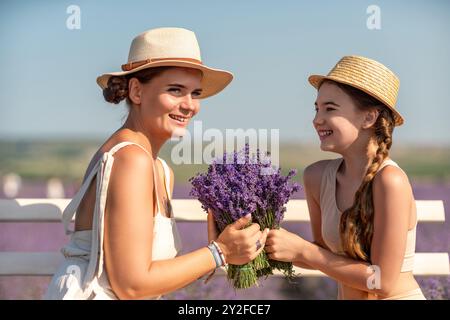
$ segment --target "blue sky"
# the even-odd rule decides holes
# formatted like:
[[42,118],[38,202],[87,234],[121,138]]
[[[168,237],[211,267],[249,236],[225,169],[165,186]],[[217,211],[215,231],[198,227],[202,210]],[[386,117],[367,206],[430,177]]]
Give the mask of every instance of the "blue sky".
[[[25,138],[84,137],[105,138],[120,126],[127,112],[124,105],[115,106],[104,102],[101,91],[94,80],[102,73],[118,70],[127,59],[130,42],[135,35],[155,27],[183,27],[194,31],[200,43],[203,61],[208,65],[233,71],[235,78],[231,85],[219,95],[204,100],[197,119],[203,121],[203,128],[234,129],[241,128],[280,129],[280,139],[307,142],[318,142],[311,124],[314,114],[313,107],[316,91],[307,82],[308,75],[314,73],[327,73],[343,55],[354,54],[366,56],[384,63],[398,75],[401,81],[398,108],[406,120],[405,125],[395,130],[394,141],[425,144],[450,145],[450,106],[450,3],[446,1],[197,1],[92,1],[1,1],[0,6],[0,69],[0,138]],[[81,30],[70,30],[66,27],[67,7],[72,4],[81,7]],[[367,7],[373,4],[381,8],[381,30],[370,30],[366,27]]]

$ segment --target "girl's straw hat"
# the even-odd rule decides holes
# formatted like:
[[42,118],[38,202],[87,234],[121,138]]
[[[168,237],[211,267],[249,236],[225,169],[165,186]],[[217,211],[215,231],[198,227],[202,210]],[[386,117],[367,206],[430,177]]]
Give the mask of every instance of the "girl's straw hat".
[[328,74],[327,76],[316,75],[312,75],[307,79],[317,90],[323,81],[329,79],[341,83],[346,84],[361,90],[377,99],[388,107],[393,112],[395,121],[395,126],[399,126],[403,124],[404,120],[395,107],[399,88],[399,79],[392,71],[382,64],[374,60],[359,56],[346,56],[342,58]]
[[215,69],[203,65],[201,58],[199,46],[194,32],[181,28],[157,28],[145,32],[135,37],[131,44],[127,63],[122,65],[122,71],[103,74],[97,78],[98,85],[103,89],[107,88],[108,81],[111,76],[121,76],[133,73],[148,68],[165,66],[186,67],[201,70],[203,74],[202,81],[202,92],[198,98],[205,98],[213,95],[219,92],[223,89],[232,81],[233,77],[232,73],[223,70]]

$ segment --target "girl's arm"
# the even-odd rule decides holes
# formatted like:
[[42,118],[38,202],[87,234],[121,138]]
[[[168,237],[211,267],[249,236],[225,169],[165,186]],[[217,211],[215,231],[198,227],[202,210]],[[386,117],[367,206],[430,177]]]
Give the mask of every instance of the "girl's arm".
[[[135,146],[129,146],[126,152],[118,151],[115,155],[114,167],[111,173],[106,207],[105,222],[105,265],[110,283],[113,290],[120,299],[136,299],[161,295],[183,287],[215,269],[215,261],[209,249],[205,247],[176,258],[158,261],[152,261],[152,256],[154,213],[153,171],[152,160],[144,151]],[[228,228],[218,237],[217,242],[224,252],[227,262],[235,264],[243,264],[254,258],[262,249],[256,252],[255,243],[259,238],[262,244],[266,240],[258,225],[254,224],[248,228],[239,231],[248,221],[243,219]]]
[[385,296],[391,292],[399,276],[405,252],[407,235],[412,202],[412,191],[407,177],[399,168],[388,166],[377,174],[373,183],[374,217],[374,234],[371,249],[371,256],[373,265],[379,268],[370,268],[370,264],[335,254],[303,239],[284,230],[271,231],[266,244],[266,250],[270,251],[269,257],[279,260],[287,261],[285,242],[296,248],[296,256],[293,261],[301,261],[310,266],[323,272],[343,284],[360,290]]
[[[303,182],[310,218],[310,223],[314,240],[313,243],[325,249],[329,250],[322,237],[321,228],[321,210],[319,205],[320,185],[323,171],[329,160],[323,160],[312,164],[304,169]],[[306,269],[316,269],[302,261],[298,260],[293,262],[294,265]]]

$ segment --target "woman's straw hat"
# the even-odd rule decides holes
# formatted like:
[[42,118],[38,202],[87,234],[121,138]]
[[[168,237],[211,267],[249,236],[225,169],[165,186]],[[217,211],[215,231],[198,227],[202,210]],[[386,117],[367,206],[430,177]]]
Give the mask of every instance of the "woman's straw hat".
[[205,98],[213,95],[221,91],[232,81],[233,77],[232,73],[223,70],[215,69],[203,65],[201,58],[199,46],[194,32],[181,28],[157,28],[145,32],[135,37],[131,44],[127,63],[122,65],[122,71],[103,74],[97,78],[98,85],[103,89],[107,88],[108,81],[111,76],[121,76],[133,73],[148,68],[165,66],[186,67],[201,70],[203,74],[202,81],[202,92],[199,98]]
[[384,65],[374,60],[359,56],[345,56],[337,63],[333,69],[329,72],[327,76],[317,75],[312,75],[307,79],[317,90],[323,81],[329,79],[341,83],[346,84],[361,90],[377,99],[391,109],[394,115],[395,121],[395,126],[399,126],[403,124],[404,120],[395,107],[400,83],[398,77]]

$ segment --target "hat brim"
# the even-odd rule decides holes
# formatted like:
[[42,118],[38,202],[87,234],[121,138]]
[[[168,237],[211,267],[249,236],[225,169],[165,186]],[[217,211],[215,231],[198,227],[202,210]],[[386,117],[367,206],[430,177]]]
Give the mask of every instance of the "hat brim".
[[391,110],[394,114],[394,118],[395,126],[400,126],[404,123],[404,119],[398,111],[386,101],[385,102],[384,98],[373,93],[363,87],[353,83],[349,81],[346,81],[342,79],[331,76],[316,75],[312,75],[308,77],[309,83],[318,90],[322,82],[326,80],[330,80],[344,84],[354,87],[358,89],[379,100]]
[[163,61],[151,62],[129,71],[107,73],[97,77],[97,83],[102,89],[106,88],[110,77],[115,76],[122,76],[134,73],[143,69],[166,66],[180,67],[193,68],[202,71],[203,76],[202,79],[202,92],[197,98],[206,98],[215,95],[224,89],[233,79],[233,73],[224,70],[214,69],[200,64],[177,60],[165,60]]

